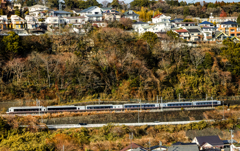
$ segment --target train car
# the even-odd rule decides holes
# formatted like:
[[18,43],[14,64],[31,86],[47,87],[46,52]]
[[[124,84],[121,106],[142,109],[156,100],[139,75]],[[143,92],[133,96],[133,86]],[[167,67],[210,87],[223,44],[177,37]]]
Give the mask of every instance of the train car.
[[114,105],[110,104],[102,105],[104,104],[100,105],[88,105],[86,106],[86,110],[110,110],[121,109],[124,107],[121,105]]
[[199,107],[212,106],[217,106],[221,105],[221,101],[214,100],[211,100],[207,101],[195,101],[193,102],[193,106]]
[[7,111],[6,113],[16,113],[20,114],[27,113],[36,113],[40,111],[41,112],[46,112],[47,110],[47,108],[42,106],[25,106],[21,107],[10,107]]
[[70,106],[47,106],[47,111],[50,112],[54,112],[69,111],[77,111],[79,107],[72,105],[68,105]]
[[139,108],[144,109],[150,109],[159,108],[160,105],[159,104],[147,103],[143,103],[139,104],[141,103],[137,103],[135,104],[125,104],[123,105],[124,109],[141,109]]
[[160,106],[164,108],[175,108],[188,107],[192,107],[193,103],[191,102],[170,102],[168,103],[161,103]]

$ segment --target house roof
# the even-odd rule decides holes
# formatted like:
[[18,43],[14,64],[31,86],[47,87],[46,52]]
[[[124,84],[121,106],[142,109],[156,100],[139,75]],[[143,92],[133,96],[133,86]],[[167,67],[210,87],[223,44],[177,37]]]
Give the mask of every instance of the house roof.
[[77,16],[75,17],[64,17],[62,18],[71,19],[76,19],[87,18],[83,16]]
[[185,143],[181,142],[177,142],[172,144],[173,145],[196,145],[196,143]]
[[197,29],[186,29],[190,32],[201,32]]
[[86,14],[87,17],[102,17],[104,15],[100,14]]
[[43,5],[35,5],[28,8],[49,8]]
[[224,33],[219,31],[217,31],[216,30],[215,35],[216,38],[223,34],[223,35],[227,36],[229,36]]
[[223,143],[217,135],[213,135],[215,136],[204,136],[196,137],[197,140],[200,146],[201,146],[206,143],[208,143],[212,145],[213,146],[223,146],[224,144]]
[[157,18],[161,16],[163,14],[158,14],[153,17],[151,18]]
[[[230,144],[231,142],[231,140],[223,140],[221,141],[225,144]],[[233,139],[233,143],[239,143],[237,141]]]
[[203,21],[205,22],[199,23],[199,25],[206,24],[212,25],[214,24],[207,21]]
[[143,147],[137,144],[133,143],[132,142],[132,146],[131,144],[121,150],[122,151],[126,151],[132,148],[131,147],[133,148],[131,149],[138,149],[136,148],[142,149],[139,151],[143,150],[141,151],[146,151],[148,150]]
[[232,21],[226,21],[228,22],[223,22],[220,24],[233,24],[237,25],[237,23]]
[[102,13],[114,13],[112,12],[116,13],[119,13],[119,11],[113,10],[107,10]]
[[168,148],[165,146],[161,146],[158,145],[150,147],[150,151],[151,150],[161,147],[162,148]]
[[54,11],[55,14],[71,14],[71,12],[63,11]]
[[177,24],[194,24],[196,22],[176,22],[178,23],[174,23]]
[[107,7],[105,8],[101,8],[102,11],[111,10],[112,8]]
[[188,31],[189,30],[181,29],[179,30],[175,30],[176,32],[181,33],[187,33]]
[[[131,10],[127,11],[122,15],[127,16],[139,16],[139,15],[135,13],[135,12]],[[133,14],[129,14],[130,11],[134,12],[132,13]]]
[[148,23],[140,21],[138,22],[133,23],[133,25],[138,24],[148,24]]
[[89,7],[79,12],[81,13],[85,13],[89,11],[98,7],[99,6],[93,6]]
[[168,149],[168,151],[199,151],[199,149],[197,145],[172,145],[174,146],[170,146]]
[[170,21],[178,21],[183,20],[181,21],[185,20],[180,18],[176,18]]

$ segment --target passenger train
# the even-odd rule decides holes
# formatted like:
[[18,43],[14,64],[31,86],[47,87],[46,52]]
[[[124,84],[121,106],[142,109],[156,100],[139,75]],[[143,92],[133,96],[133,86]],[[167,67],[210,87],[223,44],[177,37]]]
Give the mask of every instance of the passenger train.
[[6,113],[11,114],[23,114],[30,113],[34,114],[35,113],[45,113],[64,112],[77,112],[92,111],[111,110],[135,110],[139,109],[146,110],[151,109],[170,108],[179,108],[184,107],[182,108],[197,107],[204,107],[217,106],[221,105],[221,101],[215,100],[211,100],[207,101],[203,101],[183,102],[178,102],[158,103],[141,103],[117,105],[107,104],[96,105],[76,106],[72,105],[66,106],[49,106],[45,107],[41,106],[34,106],[14,107],[10,107],[7,111]]

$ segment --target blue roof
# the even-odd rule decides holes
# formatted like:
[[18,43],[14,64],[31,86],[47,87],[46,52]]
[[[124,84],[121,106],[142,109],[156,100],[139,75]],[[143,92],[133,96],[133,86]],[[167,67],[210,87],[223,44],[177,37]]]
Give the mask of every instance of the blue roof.
[[84,13],[88,11],[97,7],[98,6],[92,6],[90,7],[89,7],[81,11],[80,12],[80,13]]
[[205,21],[203,22],[198,24],[208,24],[212,25],[214,24],[207,21]]
[[54,14],[71,14],[71,12],[63,11],[54,11]]
[[226,21],[228,22],[223,22],[220,24],[233,24],[237,25],[237,23],[232,21]]
[[119,11],[113,10],[106,10],[108,11],[104,11],[104,13],[110,13],[114,11],[115,13],[119,13]]
[[[160,146],[158,145],[150,147],[150,150],[153,150],[153,149],[159,148]],[[161,146],[161,148],[168,148],[166,146]]]

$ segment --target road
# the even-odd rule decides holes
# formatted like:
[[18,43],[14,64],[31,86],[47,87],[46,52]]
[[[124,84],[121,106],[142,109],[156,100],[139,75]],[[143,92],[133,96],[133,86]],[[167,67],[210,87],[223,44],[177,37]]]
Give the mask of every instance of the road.
[[[194,121],[183,121],[167,122],[156,122],[140,123],[114,123],[112,124],[118,126],[116,125],[122,126],[120,125],[133,126],[138,126],[147,125],[151,126],[160,125],[171,125],[186,124],[198,122],[202,121],[203,120],[196,120]],[[60,129],[75,128],[79,128],[83,127],[90,128],[98,127],[102,127],[108,124],[89,124],[85,125],[73,124],[59,124],[57,125],[48,125],[46,126],[50,129]],[[215,120],[205,120],[203,121],[209,122],[213,121]],[[25,125],[21,125],[23,126],[19,126],[22,127],[28,127]]]

